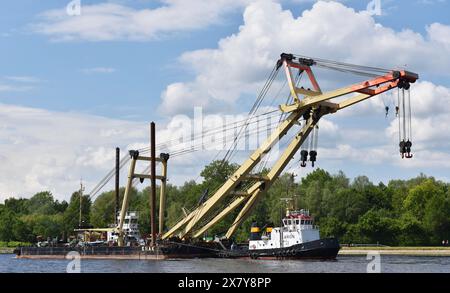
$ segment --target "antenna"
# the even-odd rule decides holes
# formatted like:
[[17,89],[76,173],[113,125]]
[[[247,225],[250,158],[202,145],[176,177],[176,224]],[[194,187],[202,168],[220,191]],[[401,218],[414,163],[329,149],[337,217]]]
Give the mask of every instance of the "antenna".
[[[295,206],[295,202],[293,197],[288,197],[286,198],[280,198],[281,201],[284,201],[286,208],[286,214],[288,214],[291,209],[295,209],[294,206]],[[289,206],[288,202],[291,202],[291,205]]]
[[85,189],[82,182],[82,178],[80,178],[80,182],[79,199],[79,228],[81,228],[82,218],[82,201],[83,193]]

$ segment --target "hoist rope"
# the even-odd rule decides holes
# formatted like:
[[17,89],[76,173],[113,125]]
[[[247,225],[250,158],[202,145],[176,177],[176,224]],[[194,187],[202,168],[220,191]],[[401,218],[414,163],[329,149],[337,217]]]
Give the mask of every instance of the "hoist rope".
[[408,140],[411,141],[412,139],[412,121],[411,104],[410,89],[407,90],[408,100],[408,109],[409,127]]
[[403,117],[403,140],[407,139],[406,138],[406,120],[405,103],[405,91],[402,87],[402,101]]
[[[278,69],[276,65],[275,65],[270,74],[268,79],[264,85],[258,96],[247,117],[247,119],[249,119],[255,114],[265,97],[269,89],[277,75],[279,67]],[[237,144],[241,137],[242,131],[247,129],[247,125],[245,123],[240,129],[232,145],[227,151],[223,159],[222,160],[222,165],[227,161],[229,160],[231,156],[235,151]]]
[[314,139],[313,150],[317,151],[318,141],[318,137],[319,127],[318,122],[313,129],[314,133]]
[[[401,128],[401,113],[398,113],[398,122],[399,132],[398,130],[399,137],[399,141],[400,143],[402,139]],[[401,106],[400,93],[400,89],[397,88],[397,93],[398,105],[399,110]]]
[[[91,191],[89,194],[91,198],[95,196],[115,175],[115,166],[107,173]],[[266,119],[270,117],[274,117],[279,115],[270,115],[279,111],[277,110],[273,110],[267,112],[256,115],[251,119],[257,119],[256,120],[248,122],[248,119],[244,119],[236,122],[236,129],[243,123],[247,122],[249,124],[257,123]],[[214,135],[232,129],[233,127],[224,128],[221,126],[213,129],[205,130],[202,134],[198,134],[195,138],[202,137],[206,137]],[[119,169],[121,169],[130,161],[130,157],[127,155],[120,160]],[[180,139],[174,139],[157,144],[157,148],[160,147],[167,146],[167,143],[179,140]],[[138,149],[142,154],[148,153],[150,149],[148,146],[144,148]],[[171,147],[176,146],[183,145],[186,143],[180,143],[178,144],[170,145]],[[184,153],[187,150],[183,149]],[[268,128],[270,125],[268,122]],[[172,153],[170,157],[173,157]],[[257,118],[262,118],[258,120]],[[238,125],[237,123],[242,123]],[[162,149],[168,149],[167,148]]]

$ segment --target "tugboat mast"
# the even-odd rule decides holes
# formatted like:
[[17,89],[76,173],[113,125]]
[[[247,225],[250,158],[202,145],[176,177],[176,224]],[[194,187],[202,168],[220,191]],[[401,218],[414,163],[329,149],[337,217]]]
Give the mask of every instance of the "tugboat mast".
[[82,177],[80,180],[79,201],[79,228],[81,228],[82,224],[82,201],[83,193],[85,189],[82,182]]

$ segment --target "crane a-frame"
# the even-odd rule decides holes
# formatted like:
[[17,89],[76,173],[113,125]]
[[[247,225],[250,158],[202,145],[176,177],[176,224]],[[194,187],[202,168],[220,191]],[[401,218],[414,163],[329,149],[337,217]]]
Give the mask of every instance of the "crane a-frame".
[[[160,237],[166,239],[175,236],[182,238],[195,238],[202,237],[205,232],[232,212],[240,208],[240,210],[226,233],[225,237],[229,239],[250,213],[254,206],[280,175],[284,169],[302,145],[305,140],[323,116],[337,112],[343,109],[395,88],[406,90],[418,79],[418,74],[403,70],[384,70],[379,68],[358,66],[344,63],[332,62],[316,58],[312,59],[290,54],[283,53],[277,63],[276,70],[283,68],[286,75],[288,85],[293,99],[291,104],[283,104],[279,106],[280,110],[288,115],[259,148],[255,150],[211,197],[197,207]],[[365,73],[372,72],[372,78],[359,83],[323,93],[312,70],[315,65],[327,68],[333,67],[341,71]],[[254,168],[271,149],[295,124],[299,124],[299,119],[304,119],[303,125],[280,154],[266,175],[252,173]],[[300,87],[294,82],[293,71],[307,74],[312,89]],[[400,141],[400,153],[410,158],[411,141]],[[211,214],[220,202],[228,198],[234,199],[211,218]],[[250,182],[249,188],[240,191],[243,182]],[[332,100],[339,97],[345,98],[337,102]],[[208,217],[208,223],[204,222]]]

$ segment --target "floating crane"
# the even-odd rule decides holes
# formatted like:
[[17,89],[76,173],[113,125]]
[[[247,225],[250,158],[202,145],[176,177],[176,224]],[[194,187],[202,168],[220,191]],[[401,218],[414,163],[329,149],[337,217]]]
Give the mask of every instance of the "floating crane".
[[[184,217],[166,232],[163,234],[164,222],[165,184],[167,177],[167,162],[170,154],[161,153],[159,159],[154,156],[155,146],[138,150],[131,150],[129,157],[116,162],[116,171],[131,160],[126,188],[118,222],[115,228],[88,229],[91,231],[113,231],[119,235],[119,246],[124,245],[124,236],[123,225],[129,200],[129,194],[136,180],[152,179],[161,181],[158,236],[156,236],[156,229],[154,221],[154,194],[152,198],[152,247],[156,244],[155,238],[166,240],[176,236],[183,239],[201,238],[206,232],[227,216],[238,211],[237,215],[226,233],[225,238],[230,239],[240,225],[250,214],[252,209],[280,175],[300,148],[300,167],[306,167],[308,157],[313,167],[317,157],[318,122],[323,116],[331,114],[393,89],[398,88],[396,112],[399,122],[399,145],[401,158],[411,158],[411,127],[411,105],[409,91],[410,85],[419,78],[418,74],[404,70],[390,70],[374,67],[356,65],[323,59],[283,53],[275,65],[267,81],[248,116],[254,114],[279,71],[283,68],[290,93],[288,102],[279,106],[279,110],[286,116],[278,125],[270,135],[228,179],[206,200],[207,193],[203,194],[196,208],[188,213],[184,210]],[[323,92],[312,70],[314,66],[369,77],[365,81],[331,91]],[[291,138],[288,144],[265,174],[255,172],[255,168],[272,149],[295,125],[301,125],[301,129]],[[149,169],[139,173],[135,173],[136,161],[162,162],[162,175],[157,175]],[[115,171],[111,171],[90,193],[92,198],[112,177]],[[298,77],[306,74],[311,88],[300,86]],[[229,159],[234,144],[226,154],[224,160]],[[149,151],[153,153],[148,157],[141,155]],[[170,156],[183,154],[183,150]],[[334,101],[341,96],[341,101]],[[386,106],[386,113],[390,109]],[[310,136],[310,142],[306,141]]]
[[[184,214],[180,221],[164,233],[164,210],[168,159],[191,151],[191,147],[168,154],[163,152],[156,158],[155,125],[151,122],[150,147],[129,151],[129,155],[120,160],[118,150],[116,150],[116,167],[104,177],[89,195],[91,199],[116,173],[116,202],[119,197],[119,169],[130,161],[128,179],[118,220],[114,227],[102,228],[74,229],[84,233],[99,232],[110,232],[118,236],[117,247],[79,248],[50,249],[29,247],[17,249],[15,253],[20,257],[42,257],[59,255],[65,257],[68,250],[76,249],[84,257],[126,257],[144,259],[159,259],[179,257],[250,257],[267,256],[264,240],[261,244],[256,237],[250,241],[249,250],[241,255],[225,247],[221,241],[200,241],[204,233],[228,216],[233,216],[234,220],[226,232],[224,238],[230,240],[237,229],[287,166],[294,156],[300,150],[300,167],[305,167],[309,160],[313,167],[317,157],[318,123],[323,116],[336,113],[341,110],[383,93],[397,88],[396,115],[399,122],[399,144],[401,157],[407,159],[412,158],[411,148],[412,146],[410,85],[419,78],[418,74],[404,70],[390,70],[283,53],[275,65],[268,79],[249,114],[248,119],[274,112],[282,111],[276,127],[268,137],[208,199],[208,191],[204,192],[196,207],[190,211],[183,210]],[[297,235],[302,242],[295,243],[288,241],[289,246],[284,246],[283,230],[274,228],[270,234],[272,243],[280,245],[269,251],[270,256],[282,259],[289,256],[304,257],[315,251],[322,257],[334,258],[340,248],[335,238],[320,239],[318,229],[310,229],[312,233],[303,233],[302,225],[312,225],[308,211],[295,212],[286,216],[287,225],[298,227],[288,233]],[[127,232],[124,225],[132,188],[137,181],[142,182],[146,179],[151,179],[151,244],[147,247],[126,247]],[[365,81],[331,91],[323,92],[313,72],[314,67],[329,69],[369,77]],[[279,71],[284,71],[290,94],[287,101],[276,110],[256,115],[257,111]],[[295,134],[288,140],[288,144],[278,153],[272,166],[261,172],[265,167],[266,160],[277,143],[291,131]],[[249,124],[251,120],[246,120],[222,162],[230,160],[236,148],[237,140],[242,132]],[[159,228],[156,224],[156,180],[160,180]],[[150,167],[141,172],[135,172],[137,161],[150,161]],[[308,77],[310,87],[300,82],[303,75]],[[156,163],[160,165],[160,175],[156,174]],[[386,117],[390,110],[385,102]],[[253,225],[254,233],[258,233],[259,228]],[[117,218],[118,204],[114,210]],[[277,233],[281,236],[278,242]]]
[[[301,160],[301,166],[305,167],[308,156],[313,165],[316,160],[317,154],[317,140],[318,122],[323,116],[331,114],[398,87],[399,91],[398,97],[397,112],[401,111],[399,122],[400,151],[402,158],[411,158],[411,110],[409,92],[405,100],[405,90],[409,90],[411,84],[419,78],[418,74],[404,70],[388,70],[380,68],[356,65],[322,59],[282,53],[266,85],[270,86],[271,80],[281,68],[284,70],[293,102],[280,105],[279,110],[288,115],[270,135],[226,181],[211,197],[204,201],[161,236],[162,240],[177,236],[182,239],[201,238],[204,233],[233,212],[239,211],[224,237],[230,239],[240,225],[250,214],[252,209],[280,175],[289,162],[298,151],[309,135],[313,136],[309,153],[304,147],[300,152]],[[327,69],[331,69],[371,77],[365,81],[331,91],[323,92],[312,70],[315,66]],[[266,175],[254,173],[255,167],[279,140],[283,137],[296,125],[301,125],[300,120],[304,120],[302,127],[289,142],[287,146],[281,153]],[[295,71],[300,75],[306,73],[312,88],[300,87],[296,82],[294,76]],[[344,98],[338,102],[332,102],[339,97]],[[223,202],[233,199],[223,207]],[[400,94],[402,90],[402,99]]]

